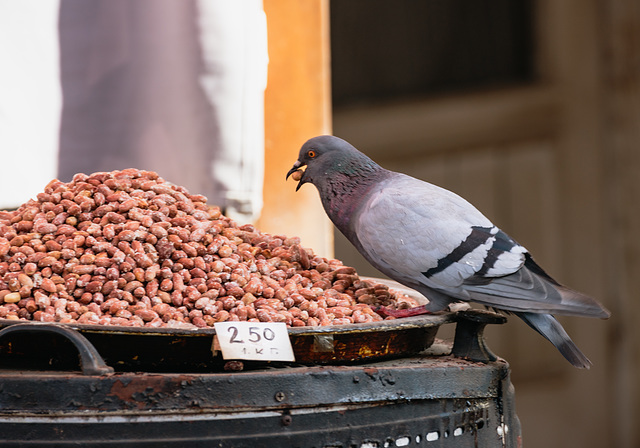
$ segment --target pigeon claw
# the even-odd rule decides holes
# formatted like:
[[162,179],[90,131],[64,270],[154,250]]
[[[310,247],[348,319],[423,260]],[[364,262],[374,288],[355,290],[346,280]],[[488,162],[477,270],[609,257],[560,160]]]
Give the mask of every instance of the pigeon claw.
[[384,318],[388,317],[401,318],[414,316],[426,314],[431,314],[431,312],[427,310],[426,305],[404,309],[393,309],[388,307],[380,306],[372,306],[373,311],[380,315],[380,316]]

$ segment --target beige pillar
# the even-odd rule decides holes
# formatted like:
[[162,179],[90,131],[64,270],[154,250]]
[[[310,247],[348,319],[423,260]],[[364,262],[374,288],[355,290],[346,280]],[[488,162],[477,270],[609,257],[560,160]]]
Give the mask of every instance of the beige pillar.
[[327,257],[332,256],[332,226],[322,209],[316,189],[308,183],[295,193],[296,184],[293,180],[285,181],[285,175],[296,159],[300,147],[308,138],[331,132],[328,0],[264,0],[264,7],[267,17],[269,63],[267,87],[265,97],[265,153],[264,206],[262,214],[256,225],[263,232],[301,237],[303,247],[311,248],[319,255]]

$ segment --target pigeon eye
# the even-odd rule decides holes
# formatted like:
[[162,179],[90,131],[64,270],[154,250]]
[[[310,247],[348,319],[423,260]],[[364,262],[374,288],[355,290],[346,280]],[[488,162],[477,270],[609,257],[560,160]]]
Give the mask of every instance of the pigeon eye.
[[307,152],[307,156],[310,158],[315,158],[316,156],[316,152],[314,150],[310,150]]

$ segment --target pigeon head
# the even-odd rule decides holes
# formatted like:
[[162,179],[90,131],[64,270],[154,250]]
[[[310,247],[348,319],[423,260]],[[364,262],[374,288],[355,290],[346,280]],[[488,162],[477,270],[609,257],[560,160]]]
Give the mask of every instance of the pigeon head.
[[323,135],[309,139],[301,148],[298,159],[287,174],[287,178],[291,176],[298,181],[296,192],[304,183],[312,183],[318,190],[322,204],[328,216],[343,233],[348,234],[352,231],[350,227],[353,211],[359,208],[362,202],[366,200],[368,191],[389,173],[347,142],[334,136]]
[[[297,160],[287,174],[287,180],[294,172],[301,172],[294,177],[298,182],[296,192],[304,183],[313,183],[319,190],[325,181],[330,181],[334,176],[356,178],[380,167],[350,144],[340,138],[328,135],[322,135],[308,140],[301,148]],[[300,169],[306,167],[304,171]]]

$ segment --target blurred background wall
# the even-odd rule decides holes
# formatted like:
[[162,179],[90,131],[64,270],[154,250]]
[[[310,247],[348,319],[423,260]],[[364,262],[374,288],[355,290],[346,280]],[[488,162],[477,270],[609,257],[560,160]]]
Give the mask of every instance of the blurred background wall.
[[[512,365],[518,415],[521,419],[525,447],[640,447],[637,403],[640,396],[639,350],[640,216],[640,4],[635,0],[514,0],[471,2],[447,1],[332,0],[331,7],[333,133],[349,141],[384,166],[451,189],[471,201],[504,230],[529,249],[537,260],[558,280],[599,299],[614,313],[608,322],[568,317],[561,320],[576,342],[595,363],[590,371],[575,370],[552,347],[517,319],[488,331],[489,345]],[[360,274],[379,275],[336,233],[335,256],[358,268]]]

